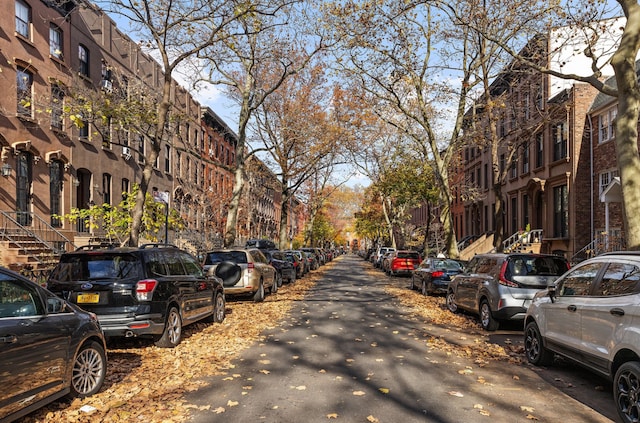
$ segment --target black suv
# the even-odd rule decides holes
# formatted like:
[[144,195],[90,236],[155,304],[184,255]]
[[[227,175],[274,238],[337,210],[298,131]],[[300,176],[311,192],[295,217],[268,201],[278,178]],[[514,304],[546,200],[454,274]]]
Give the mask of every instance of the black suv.
[[213,322],[223,322],[225,315],[225,299],[222,283],[218,277],[206,275],[198,262],[192,255],[172,245],[158,244],[146,244],[138,248],[108,248],[82,247],[74,252],[63,254],[58,265],[52,272],[47,283],[48,289],[84,309],[96,314],[106,337],[127,337],[152,335],[158,347],[174,347],[181,342],[183,326],[204,319]]

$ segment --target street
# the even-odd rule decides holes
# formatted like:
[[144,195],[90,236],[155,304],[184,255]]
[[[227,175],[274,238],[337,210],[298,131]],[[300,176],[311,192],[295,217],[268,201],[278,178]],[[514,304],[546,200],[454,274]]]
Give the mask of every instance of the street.
[[[492,420],[502,422],[608,422],[615,418],[610,384],[574,367],[557,365],[548,369],[537,369],[525,363],[476,358],[456,353],[456,348],[466,349],[465,343],[477,343],[477,335],[467,336],[459,329],[432,325],[417,316],[384,290],[390,284],[407,290],[408,278],[388,278],[382,273],[371,273],[370,265],[356,255],[340,256],[327,268],[322,279],[278,326],[268,331],[264,342],[256,343],[242,353],[224,375],[206,378],[209,385],[190,394],[186,399],[199,407],[193,414],[193,421],[200,423],[219,421],[258,422],[318,422],[332,420],[351,422],[451,422]],[[522,337],[516,326],[511,330],[481,335],[496,343],[519,343]]]

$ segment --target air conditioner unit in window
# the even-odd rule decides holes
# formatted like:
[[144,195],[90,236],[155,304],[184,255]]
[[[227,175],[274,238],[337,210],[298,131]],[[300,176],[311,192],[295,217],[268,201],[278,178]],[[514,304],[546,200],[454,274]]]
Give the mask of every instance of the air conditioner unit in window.
[[112,93],[113,87],[113,85],[111,81],[107,80],[101,80],[100,86],[101,90],[105,92],[106,93]]
[[125,160],[129,160],[131,157],[130,147],[124,146],[122,148],[122,156]]

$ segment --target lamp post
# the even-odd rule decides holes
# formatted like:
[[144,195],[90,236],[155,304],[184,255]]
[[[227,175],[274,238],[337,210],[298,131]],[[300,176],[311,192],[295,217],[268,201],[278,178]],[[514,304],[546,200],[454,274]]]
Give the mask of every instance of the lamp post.
[[1,172],[3,177],[9,177],[11,174],[12,168],[10,164],[8,163],[4,163],[1,168]]

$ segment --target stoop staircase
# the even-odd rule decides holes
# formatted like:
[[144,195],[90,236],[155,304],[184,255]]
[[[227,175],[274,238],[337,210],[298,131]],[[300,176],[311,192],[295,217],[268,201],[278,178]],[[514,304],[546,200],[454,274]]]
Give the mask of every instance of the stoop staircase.
[[26,212],[10,212],[0,211],[0,264],[13,270],[38,279],[53,268],[58,261],[61,254],[67,251],[71,251],[77,247],[68,238],[37,215]]
[[543,233],[543,229],[535,229],[524,232],[517,232],[512,235],[503,242],[503,253],[528,252],[540,253],[540,250]]

